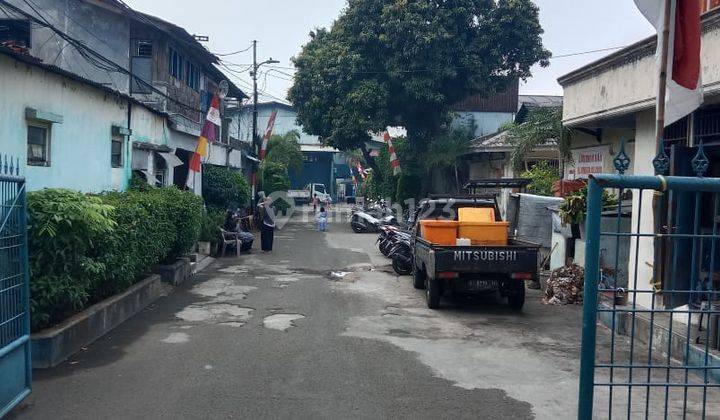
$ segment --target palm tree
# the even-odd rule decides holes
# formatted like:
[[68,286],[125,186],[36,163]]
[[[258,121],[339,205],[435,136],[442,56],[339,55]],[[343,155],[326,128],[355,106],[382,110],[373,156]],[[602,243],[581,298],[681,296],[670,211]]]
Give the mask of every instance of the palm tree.
[[281,135],[272,135],[268,142],[268,151],[266,157],[267,161],[284,164],[289,169],[297,173],[302,170],[303,158],[299,142],[300,134],[297,130],[293,130]]
[[452,170],[454,173],[456,191],[460,191],[460,184],[458,170],[458,166],[460,159],[469,149],[471,134],[469,130],[455,129],[444,133],[431,142],[425,155],[423,160],[427,171],[430,172],[434,169],[445,170]]
[[519,124],[513,124],[508,127],[510,141],[514,147],[511,153],[511,162],[514,168],[519,170],[524,169],[524,162],[526,157],[535,149],[552,141],[556,141],[560,154],[561,160],[570,158],[570,145],[573,133],[572,130],[566,127],[562,123],[562,108],[536,108],[529,111],[526,122]]

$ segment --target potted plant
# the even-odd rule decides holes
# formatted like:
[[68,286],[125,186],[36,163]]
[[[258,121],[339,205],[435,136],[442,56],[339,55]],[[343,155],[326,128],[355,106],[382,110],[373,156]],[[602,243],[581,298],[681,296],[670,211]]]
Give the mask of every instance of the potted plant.
[[222,213],[218,213],[208,212],[203,218],[198,239],[198,253],[202,255],[211,255],[211,247],[212,243],[216,243],[220,234],[219,228],[222,222]]
[[[564,202],[560,205],[559,214],[563,223],[573,225],[573,232],[577,231],[581,239],[585,239],[585,223],[587,208],[587,186],[584,187],[574,192],[567,195]],[[614,207],[618,204],[618,200],[613,194],[604,189],[602,200],[602,208],[605,209]]]

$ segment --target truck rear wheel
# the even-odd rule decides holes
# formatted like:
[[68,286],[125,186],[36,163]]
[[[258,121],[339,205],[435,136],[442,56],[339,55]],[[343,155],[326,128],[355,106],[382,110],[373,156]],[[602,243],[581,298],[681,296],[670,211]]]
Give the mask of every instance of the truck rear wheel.
[[424,271],[419,269],[413,264],[413,273],[412,271],[413,279],[413,284],[414,288],[419,289],[423,289],[426,287],[425,283],[426,279],[426,275]]
[[437,279],[427,279],[426,284],[426,299],[427,305],[429,309],[439,309],[440,305],[441,289],[440,281]]
[[508,297],[508,302],[511,309],[519,311],[523,308],[525,301],[525,291],[526,289],[524,281],[520,281],[518,285],[515,286]]

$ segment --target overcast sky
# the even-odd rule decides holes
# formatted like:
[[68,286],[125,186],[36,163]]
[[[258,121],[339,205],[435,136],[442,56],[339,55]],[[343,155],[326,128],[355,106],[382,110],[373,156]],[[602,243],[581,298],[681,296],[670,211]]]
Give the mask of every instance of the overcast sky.
[[[215,53],[228,53],[249,47],[253,39],[258,40],[260,61],[271,57],[282,62],[276,66],[291,66],[290,60],[307,41],[309,31],[319,27],[329,27],[345,5],[345,0],[204,0],[200,2],[188,0],[126,0],[127,3],[138,10],[154,15],[184,27],[191,33],[209,36],[208,48]],[[626,45],[630,44],[652,34],[652,28],[636,9],[633,0],[534,0],[540,8],[541,23],[545,30],[544,45],[557,56]],[[553,59],[549,68],[536,68],[533,78],[521,87],[521,94],[562,94],[562,90],[556,81],[558,77],[612,52],[607,51]],[[290,83],[286,74],[271,72],[266,76],[262,76],[259,83],[267,95],[263,99],[284,98]],[[249,51],[224,58],[236,70],[244,70],[243,65],[251,63],[253,54]],[[245,82],[232,78],[241,89],[248,91],[250,78],[246,70],[241,77]],[[292,70],[277,68],[288,75]]]

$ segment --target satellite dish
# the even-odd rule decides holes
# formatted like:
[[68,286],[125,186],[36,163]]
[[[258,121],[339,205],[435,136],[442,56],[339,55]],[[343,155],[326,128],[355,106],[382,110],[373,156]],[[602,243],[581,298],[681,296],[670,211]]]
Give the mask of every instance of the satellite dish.
[[219,97],[223,99],[228,96],[230,86],[227,80],[222,80],[219,84]]

